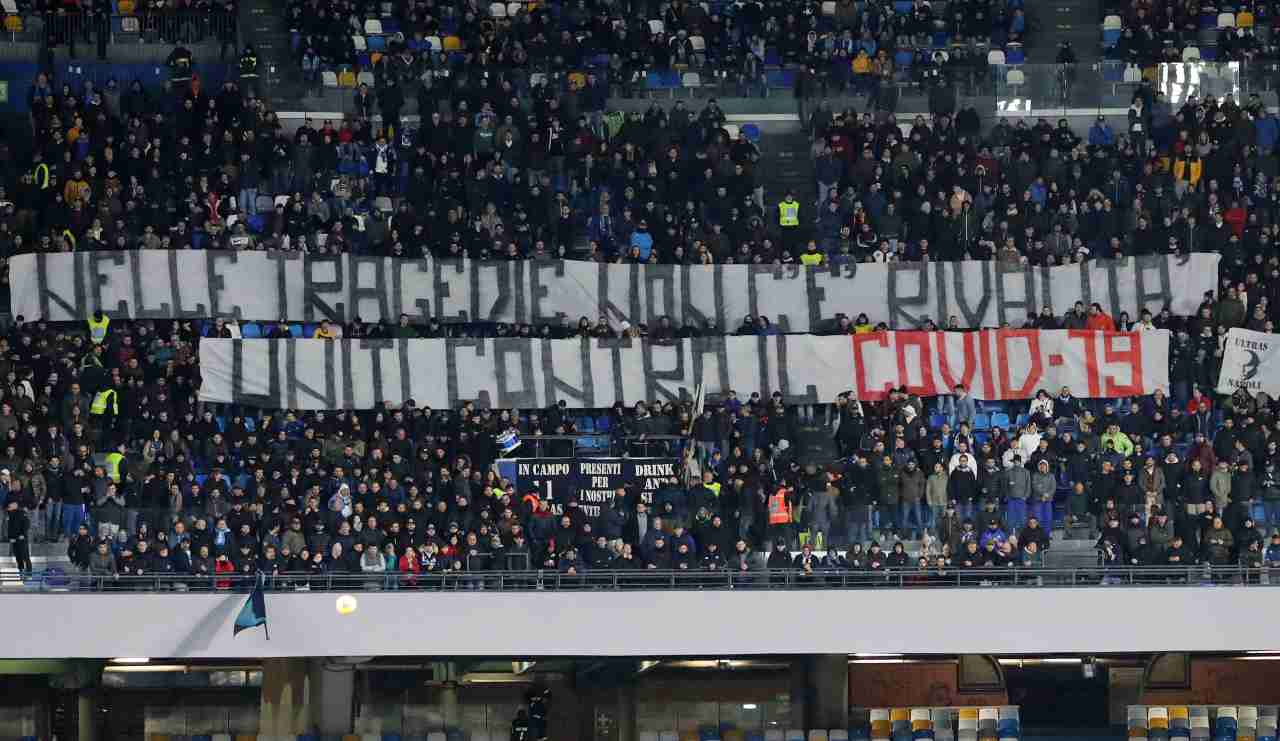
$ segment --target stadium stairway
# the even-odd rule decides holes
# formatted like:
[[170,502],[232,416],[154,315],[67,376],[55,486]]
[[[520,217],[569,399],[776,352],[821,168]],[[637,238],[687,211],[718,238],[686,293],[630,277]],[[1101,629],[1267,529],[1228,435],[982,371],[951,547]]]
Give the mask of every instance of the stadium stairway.
[[305,95],[305,88],[298,59],[292,50],[292,34],[282,24],[280,4],[267,0],[245,0],[241,7],[240,15],[241,27],[247,30],[245,38],[252,39],[260,59],[259,66],[264,94],[276,110],[301,109],[300,102]]
[[1053,64],[1056,59],[1059,42],[1070,40],[1080,65],[1091,65],[1101,58],[1099,25],[1103,16],[1100,0],[1052,0],[1048,2],[1028,3],[1025,7],[1028,25],[1033,31],[1034,40],[1028,45],[1026,62],[1034,64]]
[[811,220],[815,215],[813,205],[816,195],[816,186],[812,159],[809,155],[811,146],[808,134],[797,129],[784,133],[773,133],[766,129],[762,134],[760,144],[761,160],[757,169],[758,184],[765,187],[765,213],[766,223],[777,223],[777,204],[785,195],[788,190],[793,190],[801,206],[802,220]]

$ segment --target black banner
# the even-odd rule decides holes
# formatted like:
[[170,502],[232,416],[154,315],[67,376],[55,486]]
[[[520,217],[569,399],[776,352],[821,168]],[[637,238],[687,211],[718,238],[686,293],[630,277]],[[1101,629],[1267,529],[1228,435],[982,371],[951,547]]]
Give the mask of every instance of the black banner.
[[673,458],[542,458],[499,460],[496,465],[499,475],[513,482],[519,494],[534,493],[542,500],[551,502],[552,513],[559,516],[570,499],[576,499],[585,515],[592,519],[598,518],[619,487],[633,485],[642,502],[652,505],[654,492],[670,478],[679,477],[680,461]]

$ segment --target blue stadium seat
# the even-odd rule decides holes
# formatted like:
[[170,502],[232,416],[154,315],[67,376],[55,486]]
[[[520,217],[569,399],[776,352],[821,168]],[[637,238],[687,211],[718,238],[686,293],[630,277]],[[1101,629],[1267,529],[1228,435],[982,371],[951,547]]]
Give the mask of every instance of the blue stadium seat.
[[386,50],[386,38],[383,36],[370,36],[366,38],[367,47],[371,52],[375,51],[382,52]]
[[991,426],[991,417],[985,413],[980,413],[975,415],[972,426],[974,430],[988,430]]
[[766,66],[779,66],[781,63],[781,57],[776,48],[770,47],[766,49],[764,62]]
[[590,416],[584,416],[577,419],[576,422],[579,431],[586,433],[595,432],[595,426],[594,419]]
[[313,338],[318,325],[309,323],[302,326],[302,334],[303,338]]
[[301,325],[297,324],[289,324],[289,331],[293,338],[303,338],[303,329]]
[[1103,31],[1103,44],[1105,48],[1114,48],[1118,43],[1122,35],[1122,30],[1116,29],[1108,29]]
[[611,428],[611,418],[606,414],[596,418],[596,430],[599,432],[608,432]]
[[947,420],[946,416],[940,413],[930,413],[929,420],[929,426],[932,428],[940,428]]
[[913,3],[909,0],[895,0],[894,4],[894,12],[900,14],[910,14],[913,9]]
[[1201,56],[1202,61],[1212,61],[1216,60],[1217,50],[1216,46],[1200,46]]
[[991,413],[990,419],[990,423],[992,427],[1008,428],[1010,424],[1010,419],[1007,413],[1000,412]]
[[740,128],[740,133],[749,141],[753,143],[758,143],[762,134],[757,124],[751,123],[745,123]]
[[651,90],[661,90],[665,89],[672,90],[680,85],[678,77],[673,80],[666,74],[661,72],[651,71],[646,74],[646,87]]
[[242,338],[258,338],[262,337],[262,329],[260,325],[255,322],[247,322],[240,326]]
[[791,70],[774,70],[766,73],[766,80],[769,87],[774,88],[790,88],[794,86],[795,78],[795,72]]
[[384,34],[389,35],[393,35],[401,30],[400,29],[398,21],[393,18],[385,17],[381,19]]
[[934,48],[945,48],[949,45],[950,37],[949,33],[945,31],[935,31],[931,37],[931,43]]
[[1006,64],[1011,65],[1020,65],[1025,63],[1025,52],[1020,44],[1011,44],[1005,49],[1006,60]]
[[991,439],[991,433],[985,430],[978,430],[973,433],[974,442],[979,446],[987,442]]
[[1102,72],[1104,81],[1108,82],[1117,83],[1123,82],[1124,70],[1124,65],[1120,63],[1116,63],[1102,62]]
[[914,63],[915,59],[915,55],[912,50],[904,49],[899,49],[895,54],[894,59],[894,63],[897,68],[905,70],[910,68]]

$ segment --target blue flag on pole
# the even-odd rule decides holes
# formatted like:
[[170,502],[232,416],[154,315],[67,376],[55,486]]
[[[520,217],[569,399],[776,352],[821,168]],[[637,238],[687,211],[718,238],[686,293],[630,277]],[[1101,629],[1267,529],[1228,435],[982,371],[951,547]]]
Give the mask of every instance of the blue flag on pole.
[[265,596],[263,588],[263,576],[259,574],[256,584],[237,617],[234,624],[233,635],[238,635],[241,631],[256,627],[262,626],[267,639],[269,641],[269,631],[267,627],[267,615],[265,605]]

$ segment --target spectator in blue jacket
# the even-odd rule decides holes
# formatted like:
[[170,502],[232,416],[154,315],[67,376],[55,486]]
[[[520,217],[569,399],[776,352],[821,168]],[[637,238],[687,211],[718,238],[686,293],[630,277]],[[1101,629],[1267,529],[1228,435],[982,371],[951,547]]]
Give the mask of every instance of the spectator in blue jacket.
[[1254,121],[1256,136],[1256,143],[1259,153],[1264,156],[1270,155],[1275,148],[1277,141],[1280,137],[1280,123],[1273,112],[1266,112]]
[[1115,135],[1113,130],[1104,117],[1099,116],[1096,121],[1090,128],[1088,134],[1088,142],[1090,146],[1097,147],[1104,147],[1108,148],[1114,146],[1115,142]]
[[654,244],[653,238],[648,229],[648,225],[647,220],[641,220],[635,231],[631,234],[630,246],[638,251],[638,256],[641,261],[648,261],[650,253],[652,252]]

